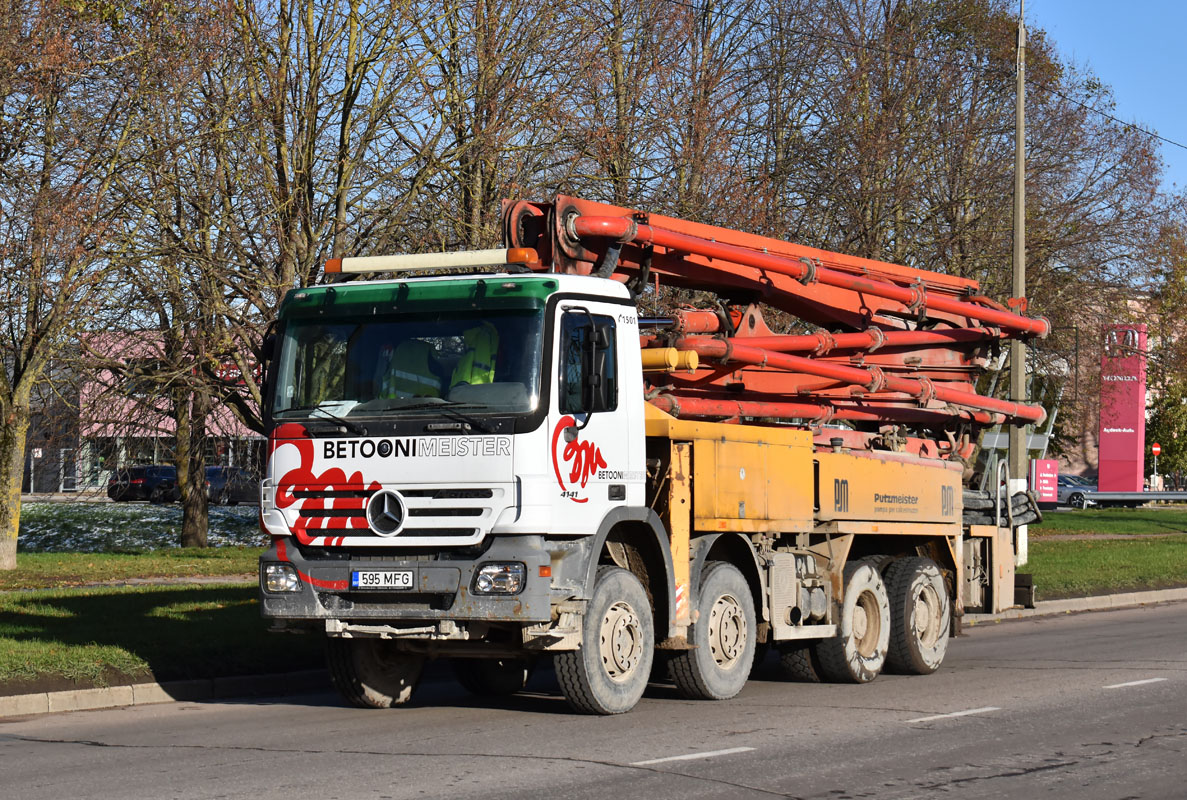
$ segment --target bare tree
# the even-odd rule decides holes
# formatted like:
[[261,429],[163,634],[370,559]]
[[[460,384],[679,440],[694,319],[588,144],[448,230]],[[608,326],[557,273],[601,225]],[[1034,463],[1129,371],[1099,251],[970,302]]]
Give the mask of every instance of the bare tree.
[[33,387],[43,378],[50,359],[73,332],[85,327],[85,309],[103,290],[110,263],[107,248],[121,211],[112,193],[113,181],[126,164],[129,133],[137,125],[136,97],[143,71],[154,57],[150,8],[132,10],[116,24],[104,8],[55,1],[34,5],[10,2],[0,29],[0,252],[0,308],[4,308],[4,334],[0,344],[0,544],[0,569],[14,568],[20,511],[20,488]]

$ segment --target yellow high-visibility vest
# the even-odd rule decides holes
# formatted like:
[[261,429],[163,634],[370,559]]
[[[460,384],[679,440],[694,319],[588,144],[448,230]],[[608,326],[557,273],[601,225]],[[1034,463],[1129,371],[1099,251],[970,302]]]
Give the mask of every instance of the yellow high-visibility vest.
[[380,381],[379,396],[383,398],[428,397],[441,397],[441,381],[431,366],[435,358],[432,346],[423,341],[414,339],[400,343],[393,352],[389,364]]
[[452,373],[450,388],[466,384],[473,385],[494,383],[495,357],[498,346],[498,332],[494,325],[489,322],[484,322],[480,325],[466,330],[463,335],[466,350]]

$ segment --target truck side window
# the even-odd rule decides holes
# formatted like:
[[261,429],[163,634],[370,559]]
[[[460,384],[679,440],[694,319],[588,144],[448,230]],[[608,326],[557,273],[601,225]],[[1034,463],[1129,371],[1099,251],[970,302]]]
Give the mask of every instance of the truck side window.
[[613,317],[571,311],[562,316],[560,350],[559,398],[558,403],[560,413],[577,414],[614,410],[617,406],[616,327]]

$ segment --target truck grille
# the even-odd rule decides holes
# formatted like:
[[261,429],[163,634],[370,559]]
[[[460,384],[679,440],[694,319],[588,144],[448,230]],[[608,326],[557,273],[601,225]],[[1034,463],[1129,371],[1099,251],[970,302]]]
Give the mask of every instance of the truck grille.
[[500,488],[412,487],[398,490],[406,505],[408,518],[397,536],[379,537],[370,530],[365,514],[366,505],[375,488],[348,487],[344,488],[294,488],[291,495],[301,502],[293,528],[315,538],[325,538],[325,545],[362,545],[417,546],[443,540],[458,543],[472,543],[480,540],[493,525],[497,512],[502,510],[505,490]]

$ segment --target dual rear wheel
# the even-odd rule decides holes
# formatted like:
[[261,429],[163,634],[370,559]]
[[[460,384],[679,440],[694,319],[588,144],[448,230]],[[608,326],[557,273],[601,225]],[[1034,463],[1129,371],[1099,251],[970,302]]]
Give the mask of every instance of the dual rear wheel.
[[780,647],[780,661],[784,674],[790,679],[809,682],[827,681],[849,683],[869,683],[883,670],[903,674],[930,674],[938,669],[945,657],[951,621],[951,607],[944,577],[938,566],[931,559],[910,557],[892,560],[880,574],[876,560],[863,560],[849,564],[844,571],[845,595],[841,604],[837,636],[813,644],[789,643]]

